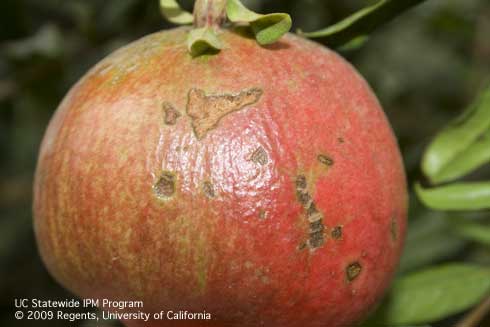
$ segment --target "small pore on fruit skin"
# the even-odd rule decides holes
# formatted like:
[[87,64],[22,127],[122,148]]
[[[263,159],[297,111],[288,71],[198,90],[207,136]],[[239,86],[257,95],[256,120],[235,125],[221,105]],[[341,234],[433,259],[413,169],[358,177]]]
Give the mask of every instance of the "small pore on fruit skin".
[[163,110],[164,118],[164,123],[167,125],[175,125],[178,119],[181,115],[174,107],[173,105],[168,102],[164,102],[162,106]]
[[209,198],[213,198],[216,196],[214,188],[214,186],[211,182],[207,181],[206,180],[203,184],[202,189],[204,194]]
[[254,88],[246,89],[236,94],[227,94],[207,95],[203,90],[194,88],[188,92],[187,114],[192,120],[192,127],[198,140],[202,140],[210,130],[215,129],[222,118],[231,113],[240,110],[249,105],[256,103],[261,97],[263,93],[262,89],[258,88]]
[[359,262],[356,261],[348,265],[346,269],[346,277],[349,282],[351,282],[355,280],[360,274],[362,270],[362,267]]
[[332,229],[331,234],[332,239],[336,239],[337,240],[342,239],[342,226],[337,226]]
[[167,199],[171,197],[175,194],[176,188],[176,177],[174,173],[167,171],[163,171],[157,182],[153,186],[153,191],[156,196],[161,199]]
[[263,147],[261,146],[259,146],[252,154],[250,160],[253,162],[262,166],[266,165],[268,162],[268,157],[267,153]]
[[332,166],[334,164],[334,160],[330,157],[326,155],[322,154],[320,154],[317,156],[317,160],[321,163],[327,166],[328,167]]

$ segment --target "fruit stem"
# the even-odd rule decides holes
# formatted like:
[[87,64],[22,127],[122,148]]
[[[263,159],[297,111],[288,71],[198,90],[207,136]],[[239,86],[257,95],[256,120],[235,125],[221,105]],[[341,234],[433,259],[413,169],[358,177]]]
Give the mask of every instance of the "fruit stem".
[[209,27],[216,29],[222,26],[222,25],[226,20],[226,6],[227,0],[196,0],[194,7],[194,24],[196,28]]

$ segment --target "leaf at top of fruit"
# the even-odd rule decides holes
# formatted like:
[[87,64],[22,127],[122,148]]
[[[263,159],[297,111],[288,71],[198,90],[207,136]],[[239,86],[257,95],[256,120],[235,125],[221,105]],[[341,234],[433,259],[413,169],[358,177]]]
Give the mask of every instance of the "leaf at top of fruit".
[[238,23],[249,23],[258,43],[262,45],[270,44],[275,42],[291,29],[292,22],[291,17],[285,13],[259,14],[248,9],[238,0],[228,0],[226,10],[228,18],[231,22]]
[[176,0],[160,0],[160,5],[161,11],[164,17],[170,22],[177,24],[187,25],[188,24],[193,24],[194,18],[192,14],[182,9],[179,5]]
[[392,20],[404,11],[426,0],[381,0],[376,3],[360,10],[337,23],[320,30],[312,32],[307,32],[297,31],[302,35],[309,38],[317,38],[326,43],[334,47],[338,47],[343,45],[360,36],[367,35],[380,26]]
[[435,137],[426,151],[422,161],[422,170],[433,183],[437,183],[446,182],[462,176],[477,168],[483,164],[490,161],[490,87],[489,85],[466,110],[462,115],[455,120]]
[[218,51],[222,49],[222,43],[213,29],[206,27],[190,30],[188,38],[188,49],[192,57],[196,57],[209,52],[214,52]]

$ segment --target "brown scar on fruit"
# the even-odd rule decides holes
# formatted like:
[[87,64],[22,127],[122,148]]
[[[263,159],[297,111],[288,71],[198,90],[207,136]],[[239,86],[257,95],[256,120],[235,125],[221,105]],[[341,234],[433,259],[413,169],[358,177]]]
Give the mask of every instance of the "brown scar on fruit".
[[158,180],[153,186],[153,191],[156,196],[160,199],[167,199],[173,196],[176,190],[176,177],[174,173],[167,171],[163,171]]
[[233,112],[240,110],[249,105],[256,103],[261,98],[263,91],[259,88],[252,88],[244,90],[236,94],[206,95],[204,91],[200,89],[193,88],[188,92],[187,114],[192,120],[192,127],[196,136],[199,140],[203,139],[209,131],[217,127],[220,120],[227,115]]
[[325,228],[323,224],[321,219],[313,222],[310,222],[309,229],[310,227],[310,233],[312,234],[320,232],[323,232]]
[[317,160],[321,163],[327,166],[328,167],[332,166],[334,164],[334,160],[330,157],[326,155],[322,154],[320,154],[317,156]]
[[306,191],[307,184],[306,177],[304,175],[301,175],[297,176],[295,184],[296,184],[296,188],[297,190]]
[[342,239],[342,226],[337,226],[332,229],[331,234],[332,239],[336,239],[337,240]]
[[313,217],[318,211],[314,203],[311,203],[307,210],[307,217]]
[[263,166],[267,164],[268,162],[268,157],[267,153],[263,147],[261,146],[259,146],[252,154],[250,158],[251,161],[255,163]]
[[267,213],[264,209],[260,209],[259,212],[259,218],[262,220],[267,218]]
[[205,181],[202,186],[203,193],[209,198],[213,198],[216,196],[214,188],[214,186],[211,182],[207,181]]
[[301,242],[298,246],[298,250],[300,250],[300,251],[306,248],[308,244],[306,243],[308,242]]
[[359,262],[353,262],[346,267],[346,277],[349,282],[351,282],[357,278],[360,274],[362,270],[362,267]]
[[398,238],[398,225],[397,220],[395,216],[393,216],[391,220],[390,229],[391,237],[393,241],[396,241]]
[[167,125],[175,125],[179,117],[181,116],[180,112],[175,109],[173,105],[167,102],[164,102],[162,106],[163,110],[164,118],[164,123]]
[[314,249],[315,248],[321,247],[324,243],[324,238],[323,231],[317,231],[319,232],[310,233],[310,236],[308,242],[307,242],[310,248]]
[[[323,214],[319,212],[312,198],[309,194],[307,188],[307,181],[305,175],[298,175],[295,182],[296,188],[296,195],[297,199],[302,205],[306,212],[306,216],[309,226],[308,232],[309,234],[308,239],[305,244],[311,249],[315,249],[321,247],[325,242],[325,227],[323,223]],[[300,245],[299,249],[302,249],[306,246]]]
[[296,195],[298,200],[302,205],[304,208],[308,209],[311,205],[312,201],[310,195],[307,193],[297,190],[297,191]]

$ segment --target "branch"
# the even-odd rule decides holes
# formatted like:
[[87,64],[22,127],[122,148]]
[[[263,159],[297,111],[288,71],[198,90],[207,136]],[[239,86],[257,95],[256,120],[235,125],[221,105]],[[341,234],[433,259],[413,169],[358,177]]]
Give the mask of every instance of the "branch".
[[484,319],[486,315],[490,313],[490,296],[489,296],[479,305],[476,307],[465,316],[455,327],[478,327],[480,322]]

